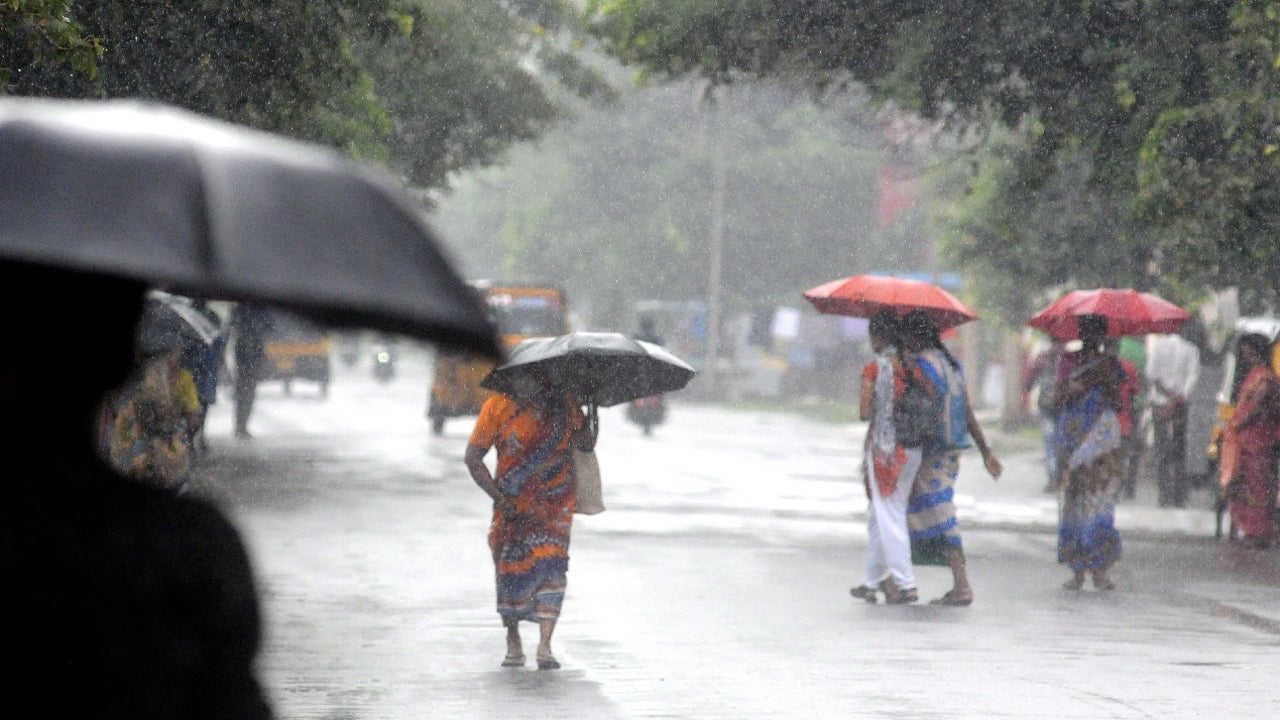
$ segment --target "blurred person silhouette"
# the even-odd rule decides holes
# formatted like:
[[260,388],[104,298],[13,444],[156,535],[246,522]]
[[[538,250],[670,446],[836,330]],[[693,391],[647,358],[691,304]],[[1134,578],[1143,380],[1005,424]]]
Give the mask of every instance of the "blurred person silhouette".
[[257,386],[262,378],[267,357],[265,347],[267,337],[273,326],[269,308],[251,303],[237,303],[231,312],[228,327],[233,345],[234,373],[234,433],[237,438],[244,439],[252,438],[248,426],[255,402]]
[[1073,576],[1063,586],[1070,590],[1081,590],[1088,572],[1098,590],[1112,590],[1115,586],[1108,573],[1121,556],[1121,539],[1114,522],[1116,494],[1124,472],[1124,454],[1119,417],[1122,407],[1121,393],[1127,377],[1119,359],[1106,351],[1108,320],[1101,315],[1085,315],[1078,319],[1081,348],[1065,355],[1059,365],[1055,394],[1059,414],[1056,429],[1057,455],[1061,480],[1058,561],[1072,568]]
[[205,430],[205,422],[210,408],[217,400],[217,391],[228,335],[223,329],[221,317],[209,307],[203,298],[195,298],[192,305],[207,318],[220,331],[212,343],[192,342],[186,346],[182,360],[183,366],[190,372],[195,384],[197,398],[199,403],[199,416],[197,424],[191,429],[193,450],[201,454],[207,453],[208,449]]
[[658,345],[664,345],[663,337],[657,332],[655,319],[650,315],[645,315],[640,318],[638,331],[632,338]]
[[[502,667],[522,667],[526,662],[519,630],[521,620],[537,623],[540,634],[536,657],[538,670],[554,670],[561,666],[552,653],[551,640],[558,621],[567,584],[570,534],[576,501],[571,449],[589,450],[594,447],[597,427],[594,414],[589,418],[582,413],[580,399],[567,392],[559,392],[531,375],[525,377],[518,395],[493,394],[482,406],[463,458],[473,480],[494,502],[488,538],[495,569],[497,611],[506,630],[507,650]],[[496,472],[491,474],[483,459],[491,448],[496,448]]]
[[919,470],[916,475],[908,508],[908,526],[912,544],[913,561],[919,564],[944,565],[950,567],[954,586],[930,604],[952,606],[969,606],[975,597],[967,573],[966,561],[954,505],[954,486],[958,475],[960,452],[976,444],[983,459],[985,469],[995,481],[1003,472],[1002,464],[992,451],[974,414],[961,364],[944,345],[936,322],[924,311],[912,310],[903,317],[901,325],[901,340],[909,362],[914,362],[932,383],[943,400],[939,445],[925,447]]
[[1193,323],[1187,322],[1179,333],[1161,336],[1153,342],[1147,361],[1146,374],[1150,389],[1148,403],[1152,413],[1153,433],[1153,449],[1155,462],[1159,505],[1164,506],[1182,507],[1186,505],[1190,481],[1186,468],[1186,447],[1189,399],[1199,376],[1200,356],[1198,347],[1187,339],[1186,335],[1192,332]]
[[1062,339],[1051,337],[1049,346],[1037,355],[1032,362],[1024,379],[1024,392],[1037,391],[1037,412],[1041,421],[1046,479],[1045,492],[1050,493],[1057,492],[1059,485],[1056,459],[1054,455],[1054,430],[1056,417],[1053,394],[1057,365],[1065,350],[1065,344]]
[[[271,712],[253,669],[260,642],[260,612],[249,559],[238,533],[215,505],[190,495],[180,495],[122,477],[101,454],[97,424],[105,396],[125,380],[134,358],[133,331],[142,308],[145,287],[138,282],[4,261],[0,263],[0,304],[25,310],[7,316],[10,339],[39,351],[0,354],[0,435],[9,469],[3,513],[6,627],[3,646],[5,700],[14,707],[38,708],[40,716],[91,718],[270,718]],[[32,301],[52,294],[69,302]]]
[[1132,425],[1127,444],[1127,464],[1122,485],[1122,496],[1132,499],[1135,495],[1139,472],[1142,468],[1147,451],[1150,425],[1147,410],[1147,398],[1149,391],[1146,373],[1146,366],[1148,355],[1146,347],[1146,336],[1123,336],[1119,338],[1117,355],[1120,359],[1132,365],[1136,375],[1137,391],[1132,398]]
[[109,411],[111,434],[107,443],[108,455],[117,469],[131,478],[158,483],[162,487],[173,490],[183,490],[191,465],[191,429],[198,415],[199,407],[194,380],[181,363],[183,347],[175,347],[139,354],[137,366],[121,389],[112,395]]
[[1137,404],[1142,392],[1141,378],[1135,364],[1128,359],[1120,355],[1120,338],[1111,338],[1104,343],[1105,353],[1117,358],[1125,374],[1125,378],[1120,388],[1120,405],[1118,416],[1123,454],[1122,473],[1118,492],[1124,497],[1131,499],[1136,496],[1136,473],[1142,450],[1143,444],[1140,438]]
[[1271,344],[1263,334],[1241,335],[1237,342],[1236,366],[1231,396],[1235,409],[1224,430],[1219,470],[1221,483],[1233,525],[1241,534],[1241,542],[1254,548],[1269,548],[1276,540],[1276,473],[1274,449],[1280,425],[1280,382],[1268,362]]
[[[906,388],[905,373],[911,372],[898,355],[899,331],[897,317],[883,311],[872,317],[868,327],[871,347],[876,357],[864,366],[861,377],[860,418],[868,423],[863,455],[863,478],[868,499],[867,521],[868,549],[862,583],[849,590],[852,596],[870,603],[877,602],[877,591],[884,592],[886,604],[904,604],[918,601],[918,591],[911,560],[906,514],[913,481],[920,466],[922,451],[920,447],[906,448],[896,442],[893,418],[894,403]],[[924,383],[926,378],[916,369],[915,382]]]

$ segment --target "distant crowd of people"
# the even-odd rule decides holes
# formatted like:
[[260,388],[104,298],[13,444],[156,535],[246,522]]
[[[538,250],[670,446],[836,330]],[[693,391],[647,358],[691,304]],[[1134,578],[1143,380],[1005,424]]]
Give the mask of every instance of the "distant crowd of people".
[[[1196,325],[1188,323],[1180,332],[1144,338],[1097,336],[1073,353],[1066,352],[1066,343],[1056,339],[1028,365],[1023,384],[1024,393],[1035,396],[1043,432],[1046,492],[1064,493],[1063,472],[1072,466],[1073,458],[1095,457],[1099,449],[1094,443],[1081,448],[1077,430],[1096,421],[1088,412],[1078,419],[1071,411],[1071,377],[1082,357],[1112,357],[1110,373],[1089,379],[1101,392],[1105,407],[1116,414],[1117,462],[1097,502],[1111,504],[1118,498],[1134,499],[1140,468],[1145,468],[1154,482],[1159,507],[1186,508],[1191,491],[1201,486],[1214,488],[1240,541],[1253,546],[1269,547],[1280,538],[1274,519],[1277,513],[1277,479],[1280,456],[1280,395],[1273,339],[1259,333],[1242,333],[1227,350],[1231,353],[1231,380],[1219,402],[1229,408],[1208,448],[1188,448],[1188,428],[1192,394],[1201,378],[1202,355]],[[1188,471],[1188,451],[1217,453],[1217,465],[1204,474]]]

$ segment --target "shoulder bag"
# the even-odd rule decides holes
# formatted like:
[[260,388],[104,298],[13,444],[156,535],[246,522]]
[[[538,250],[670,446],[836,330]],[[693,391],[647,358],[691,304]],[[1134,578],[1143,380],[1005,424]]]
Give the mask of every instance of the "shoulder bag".
[[575,513],[590,515],[597,514],[605,510],[602,495],[602,488],[599,464],[594,450],[588,451],[579,450],[575,448],[572,452],[573,470],[575,478],[576,494]]
[[571,451],[576,494],[575,513],[589,515],[599,514],[605,510],[602,494],[601,476],[597,457],[594,451],[594,439],[598,432],[598,419],[595,403],[589,403],[587,421],[592,437],[592,450],[582,450],[574,446]]

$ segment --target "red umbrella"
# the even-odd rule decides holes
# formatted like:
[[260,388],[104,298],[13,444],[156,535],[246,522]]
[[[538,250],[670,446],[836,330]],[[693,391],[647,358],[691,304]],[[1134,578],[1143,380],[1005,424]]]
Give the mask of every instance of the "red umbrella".
[[1092,290],[1074,290],[1032,316],[1027,322],[1029,326],[1046,331],[1053,336],[1065,340],[1077,339],[1079,335],[1078,318],[1085,315],[1100,315],[1108,319],[1108,335],[1112,337],[1174,332],[1191,316],[1187,311],[1151,293],[1144,293],[1131,289],[1100,288]]
[[945,290],[924,281],[887,276],[869,275],[856,275],[820,285],[804,292],[804,296],[820,313],[866,318],[870,318],[883,311],[889,311],[899,317],[912,310],[921,309],[929,313],[941,329],[947,329],[977,319],[978,315]]

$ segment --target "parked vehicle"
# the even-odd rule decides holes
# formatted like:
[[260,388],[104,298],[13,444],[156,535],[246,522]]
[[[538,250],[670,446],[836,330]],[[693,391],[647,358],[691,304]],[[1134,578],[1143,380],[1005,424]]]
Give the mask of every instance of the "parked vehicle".
[[[568,308],[564,291],[554,286],[535,284],[494,284],[478,280],[472,284],[484,297],[505,349],[510,349],[526,338],[559,335],[569,332]],[[435,359],[433,377],[427,412],[433,434],[441,434],[449,418],[477,414],[491,391],[480,387],[480,383],[493,367],[493,362],[465,353],[440,352]]]
[[295,380],[302,380],[317,383],[321,397],[327,396],[331,373],[331,338],[325,330],[297,316],[275,310],[273,314],[273,328],[265,343],[266,361],[262,381],[278,380],[282,383],[285,394],[291,394]]

